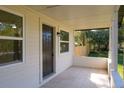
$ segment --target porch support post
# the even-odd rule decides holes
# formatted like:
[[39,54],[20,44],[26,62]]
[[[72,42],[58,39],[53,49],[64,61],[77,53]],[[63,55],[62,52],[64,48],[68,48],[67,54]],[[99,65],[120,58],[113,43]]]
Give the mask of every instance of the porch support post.
[[110,56],[111,62],[110,66],[111,70],[117,71],[118,57],[118,11],[117,7],[115,7],[112,20],[112,25],[110,31]]

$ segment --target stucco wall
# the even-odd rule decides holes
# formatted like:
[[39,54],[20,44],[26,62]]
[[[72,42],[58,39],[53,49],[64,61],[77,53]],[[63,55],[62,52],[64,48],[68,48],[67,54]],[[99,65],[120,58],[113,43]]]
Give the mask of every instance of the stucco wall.
[[88,56],[89,51],[89,47],[88,44],[84,46],[75,46],[75,50],[74,48],[75,52],[75,55],[78,56]]
[[[68,26],[61,23],[46,16],[37,12],[26,8],[27,7],[21,6],[0,6],[0,9],[7,10],[8,12],[8,10],[18,14],[18,13],[24,16],[24,35],[25,33],[24,40],[25,41],[24,48],[25,57],[24,60],[26,60],[22,63],[10,64],[11,65],[1,66],[0,69],[0,87],[40,87],[43,83],[44,82],[42,76],[42,37],[42,23],[52,26],[55,28],[54,39],[54,49],[55,55],[54,60],[55,64],[55,73],[52,77],[66,69],[72,65],[73,47],[73,32],[71,28],[71,27]],[[59,52],[59,39],[56,34],[57,30],[58,32],[60,28],[66,31],[69,31],[70,35],[69,46],[69,52],[61,54]]]
[[107,71],[108,65],[107,67],[108,63],[108,59],[107,58],[93,57],[77,56],[76,56],[72,59],[74,59],[73,63],[73,67],[74,66],[86,67],[91,68],[102,69],[106,69]]

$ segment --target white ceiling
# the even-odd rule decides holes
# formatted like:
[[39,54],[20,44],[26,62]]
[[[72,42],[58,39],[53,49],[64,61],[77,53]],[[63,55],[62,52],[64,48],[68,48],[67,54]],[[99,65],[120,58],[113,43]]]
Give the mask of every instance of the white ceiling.
[[64,23],[68,24],[72,26],[76,29],[80,29],[93,28],[106,27],[110,26],[110,23],[113,11],[114,6],[110,5],[111,6],[107,5],[98,5],[100,6],[96,5],[62,5],[58,6],[42,5],[37,5],[35,6],[27,6],[29,7],[48,16],[54,19]]

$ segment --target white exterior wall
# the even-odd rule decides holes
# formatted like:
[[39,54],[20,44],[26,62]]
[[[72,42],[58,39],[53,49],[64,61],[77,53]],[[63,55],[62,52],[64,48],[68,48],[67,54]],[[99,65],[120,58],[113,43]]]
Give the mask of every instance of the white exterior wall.
[[[25,41],[24,48],[25,57],[24,60],[26,60],[22,63],[17,63],[4,66],[1,66],[0,69],[0,87],[40,87],[43,83],[44,82],[42,76],[42,23],[45,23],[51,26],[55,27],[55,36],[54,34],[55,40],[54,45],[55,59],[54,57],[55,65],[55,71],[56,73],[51,77],[53,77],[66,69],[72,65],[73,47],[73,32],[71,28],[71,27],[68,26],[54,20],[46,16],[32,10],[28,9],[23,6],[0,6],[0,9],[10,10],[11,11],[18,14],[24,15],[24,35],[25,33],[24,40]],[[66,30],[64,31],[69,31],[70,38],[69,43],[69,52],[61,54],[59,52],[59,39],[56,33],[59,29]]]

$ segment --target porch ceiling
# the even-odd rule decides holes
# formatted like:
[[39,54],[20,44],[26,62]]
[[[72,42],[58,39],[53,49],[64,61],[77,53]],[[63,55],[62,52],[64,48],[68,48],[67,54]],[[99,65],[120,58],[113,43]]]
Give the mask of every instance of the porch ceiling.
[[109,27],[110,25],[110,23],[113,11],[114,6],[110,5],[98,5],[100,6],[96,5],[57,5],[59,6],[52,5],[54,6],[46,5],[40,5],[36,6],[28,6],[28,7],[33,9],[46,15],[50,17],[66,24],[70,24],[69,25],[74,27],[74,29],[81,29],[85,28],[83,29],[92,28],[98,28]]

